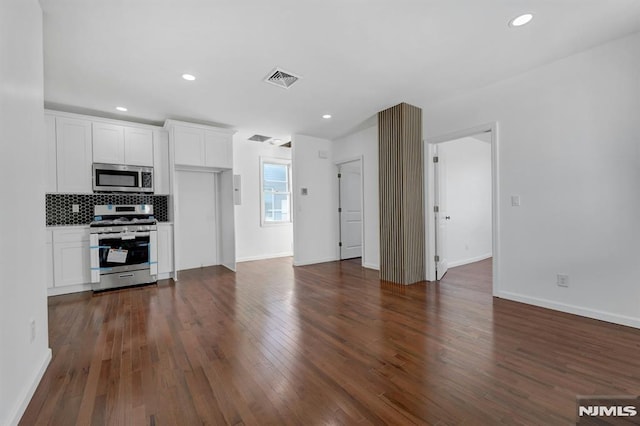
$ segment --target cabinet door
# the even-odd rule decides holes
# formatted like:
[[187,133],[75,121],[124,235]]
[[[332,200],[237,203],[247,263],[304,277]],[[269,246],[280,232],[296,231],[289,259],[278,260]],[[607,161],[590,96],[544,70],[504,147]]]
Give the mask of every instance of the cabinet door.
[[170,166],[169,159],[169,135],[167,131],[162,130],[158,130],[153,133],[154,155],[154,188],[156,194],[170,194],[170,175],[169,170]]
[[200,129],[194,129],[176,126],[174,129],[175,153],[175,164],[180,165],[203,166],[205,165],[204,156],[205,158],[204,139],[204,131]]
[[62,230],[53,232],[53,245],[54,285],[56,287],[90,283],[91,279],[90,272],[90,258],[88,232],[85,228],[80,230]]
[[67,192],[88,193],[92,192],[92,158],[91,125],[91,121],[57,117],[56,123],[57,180],[58,192]]
[[45,132],[46,154],[46,175],[45,192],[50,193],[55,193],[57,190],[57,163],[56,156],[57,158],[56,149],[56,126],[55,117],[51,115],[45,115]]
[[125,149],[124,154],[124,164],[144,166],[153,166],[153,135],[152,130],[132,127],[125,127],[124,132]]
[[93,131],[93,161],[97,163],[120,164],[125,164],[125,142],[124,126],[102,123],[93,123],[92,127]]
[[205,131],[205,166],[209,167],[226,168],[231,169],[233,165],[232,162],[232,136],[209,131]]
[[173,272],[173,225],[166,225],[158,224],[158,239],[157,243],[158,249],[158,273],[161,274]]

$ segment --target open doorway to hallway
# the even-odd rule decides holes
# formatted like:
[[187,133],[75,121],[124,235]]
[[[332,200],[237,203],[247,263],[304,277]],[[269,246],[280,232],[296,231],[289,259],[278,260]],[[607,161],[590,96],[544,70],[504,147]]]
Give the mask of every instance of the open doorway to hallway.
[[447,273],[448,268],[460,266],[492,258],[494,274],[494,293],[496,288],[497,238],[497,155],[497,124],[490,124],[427,140],[425,148],[425,159],[427,202],[427,277],[428,281],[439,280]]

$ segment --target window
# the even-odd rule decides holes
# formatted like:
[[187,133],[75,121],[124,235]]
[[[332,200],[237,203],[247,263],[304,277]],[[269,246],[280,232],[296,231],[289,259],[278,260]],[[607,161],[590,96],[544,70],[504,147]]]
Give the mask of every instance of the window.
[[261,161],[261,188],[262,198],[261,209],[262,225],[268,224],[287,223],[291,222],[291,200],[290,177],[290,162],[286,160],[269,159],[265,159]]

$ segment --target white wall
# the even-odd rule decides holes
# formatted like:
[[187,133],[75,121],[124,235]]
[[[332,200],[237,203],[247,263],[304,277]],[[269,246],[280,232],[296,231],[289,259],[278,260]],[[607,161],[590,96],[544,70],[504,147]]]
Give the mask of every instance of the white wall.
[[[338,243],[337,226],[337,198],[334,193],[337,183],[337,175],[332,157],[332,141],[301,135],[292,135],[292,161],[294,197],[294,265],[301,265],[338,260],[336,248]],[[301,188],[307,188],[309,195],[301,195]]]
[[293,224],[284,224],[261,226],[260,191],[260,157],[291,160],[292,153],[290,148],[279,147],[268,144],[249,141],[234,136],[234,174],[241,175],[241,205],[237,205],[235,210],[236,230],[236,245],[237,261],[244,261],[286,256],[291,256],[293,252]]
[[[363,247],[363,266],[379,270],[380,245],[379,238],[379,198],[378,175],[378,128],[376,124],[336,140],[332,142],[333,156],[333,164],[363,157],[363,218],[364,222]],[[337,185],[334,189],[334,196],[337,201]]]
[[[0,425],[15,424],[19,420],[51,358],[51,353],[48,347],[46,285],[45,280],[45,207],[44,203],[45,159],[43,91],[42,13],[37,0],[8,0],[0,2],[0,183],[0,273]],[[31,320],[35,322],[35,340],[31,341]]]
[[[503,297],[629,325],[640,326],[640,261],[640,220],[640,144],[638,140],[640,131],[640,34],[636,34],[544,66],[515,78],[436,104],[423,99],[425,136],[430,138],[489,122],[498,121],[500,252],[497,295]],[[556,273],[569,274],[569,289],[556,286]],[[521,195],[521,207],[511,207],[510,195]]]
[[440,175],[446,188],[444,192],[446,199],[441,205],[446,206],[446,214],[452,218],[447,223],[447,231],[444,243],[449,267],[455,267],[491,257],[492,253],[491,212],[491,144],[471,137],[438,144],[438,150]]

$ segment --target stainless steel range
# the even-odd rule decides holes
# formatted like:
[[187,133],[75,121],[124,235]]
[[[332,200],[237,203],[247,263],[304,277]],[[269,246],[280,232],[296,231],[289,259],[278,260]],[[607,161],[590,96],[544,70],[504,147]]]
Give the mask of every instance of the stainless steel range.
[[94,207],[94,220],[90,225],[90,249],[92,288],[95,291],[157,282],[157,222],[153,215],[153,205],[98,205]]

